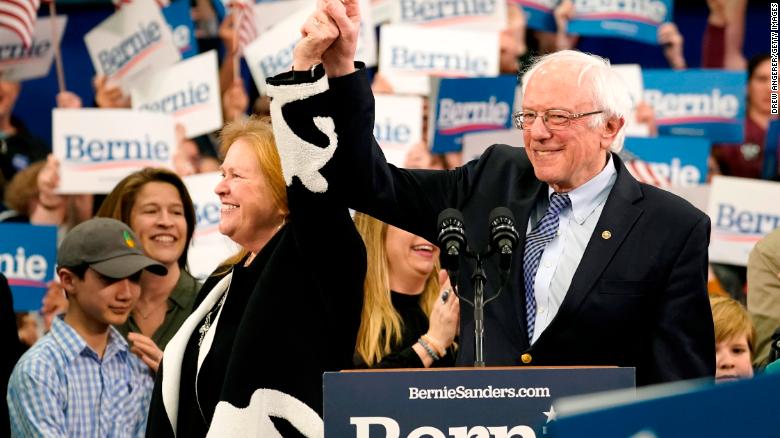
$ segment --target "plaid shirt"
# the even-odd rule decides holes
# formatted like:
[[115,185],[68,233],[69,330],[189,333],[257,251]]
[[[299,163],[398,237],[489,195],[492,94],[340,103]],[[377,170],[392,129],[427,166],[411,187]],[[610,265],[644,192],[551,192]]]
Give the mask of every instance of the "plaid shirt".
[[131,437],[144,436],[148,409],[154,379],[148,367],[129,351],[128,344],[114,328],[110,328],[108,343],[102,361],[72,327],[59,318],[55,318],[50,332],[25,353],[15,367],[9,381],[7,398],[10,416],[12,437]]

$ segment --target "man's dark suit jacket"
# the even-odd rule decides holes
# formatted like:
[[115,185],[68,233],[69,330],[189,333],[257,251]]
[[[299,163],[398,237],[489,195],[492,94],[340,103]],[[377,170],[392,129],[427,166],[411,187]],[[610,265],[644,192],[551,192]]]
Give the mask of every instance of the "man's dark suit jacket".
[[[679,197],[651,186],[636,182],[615,154],[609,164],[617,167],[617,178],[559,311],[534,345],[529,346],[526,324],[523,272],[524,237],[515,249],[508,281],[498,299],[485,306],[484,358],[486,365],[613,365],[637,368],[637,385],[715,375],[715,361],[713,324],[706,290],[710,218]],[[319,115],[322,107],[328,107],[335,118],[339,144],[333,158],[340,166],[339,179],[330,179],[351,207],[437,243],[437,216],[447,207],[463,211],[469,246],[481,251],[488,244],[488,215],[493,208],[506,205],[514,214],[520,236],[524,236],[530,215],[540,198],[547,195],[548,185],[537,179],[524,149],[500,145],[491,146],[480,158],[452,171],[403,170],[387,164],[373,137],[374,101],[365,75],[361,69],[352,75],[329,79],[330,90],[324,94],[287,105],[283,110],[285,118],[304,118]],[[473,309],[462,300],[458,364],[469,365],[474,361]],[[461,257],[459,282],[461,295],[472,300],[473,261]],[[493,296],[500,286],[497,255],[486,259],[486,298]]]

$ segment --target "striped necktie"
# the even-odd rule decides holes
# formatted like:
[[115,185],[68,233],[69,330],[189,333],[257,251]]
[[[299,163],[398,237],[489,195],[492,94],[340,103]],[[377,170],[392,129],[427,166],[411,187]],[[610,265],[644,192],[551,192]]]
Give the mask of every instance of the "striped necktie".
[[526,316],[527,330],[529,342],[533,337],[536,313],[535,284],[535,278],[543,252],[547,245],[555,236],[559,227],[559,216],[562,210],[572,204],[567,194],[553,193],[547,210],[535,228],[527,235],[523,261],[526,307]]

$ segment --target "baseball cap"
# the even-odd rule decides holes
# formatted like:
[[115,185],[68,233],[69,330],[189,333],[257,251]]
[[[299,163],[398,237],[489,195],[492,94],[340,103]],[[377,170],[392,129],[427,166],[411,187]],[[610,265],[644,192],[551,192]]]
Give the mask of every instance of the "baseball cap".
[[120,279],[128,277],[143,269],[158,275],[167,275],[167,268],[144,254],[133,231],[123,222],[109,218],[93,218],[78,225],[67,233],[58,250],[57,261],[58,266],[65,267],[74,267],[86,264],[95,271],[107,277]]

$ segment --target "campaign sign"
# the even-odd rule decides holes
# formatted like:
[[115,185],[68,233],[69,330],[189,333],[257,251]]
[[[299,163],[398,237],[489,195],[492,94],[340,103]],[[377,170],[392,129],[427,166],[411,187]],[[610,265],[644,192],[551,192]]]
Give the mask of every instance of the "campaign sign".
[[527,25],[528,28],[542,31],[555,32],[557,28],[553,14],[553,10],[558,4],[560,0],[508,0],[522,8],[526,15]]
[[554,438],[577,438],[584,437],[619,438],[712,437],[777,437],[778,433],[775,421],[777,409],[777,396],[780,391],[780,374],[759,374],[754,378],[720,384],[702,383],[684,386],[679,383],[636,389],[634,401],[621,402],[619,395],[603,394],[600,400],[583,400],[568,414],[564,404],[566,400],[556,403],[558,417],[548,428]]
[[772,231],[780,226],[780,204],[774,201],[780,198],[780,183],[753,179],[719,176],[713,176],[708,210],[712,228],[709,252],[710,261],[745,266],[750,252],[756,242]]
[[218,22],[222,22],[227,14],[229,10],[229,6],[230,0],[211,0],[211,6],[213,7],[217,17]]
[[234,242],[219,232],[220,211],[221,205],[219,198],[214,191],[216,186],[222,178],[220,172],[210,172],[195,175],[185,176],[183,180],[192,199],[195,209],[197,222],[191,245],[188,251],[188,270],[195,278],[205,279],[225,260],[239,251],[240,247]]
[[42,298],[47,289],[47,283],[54,279],[55,272],[57,241],[57,228],[53,226],[38,226],[23,224],[0,223],[0,270],[8,280],[12,292],[15,311],[36,311],[40,309],[42,304]]
[[[254,10],[255,24],[259,35],[286,19],[297,11],[307,8],[311,10],[312,0],[288,0],[284,1],[267,1],[254,4]],[[303,24],[302,21],[299,26]]]
[[609,37],[619,37],[639,41],[650,44],[657,44],[657,31],[659,26],[666,22],[672,21],[673,0],[610,1],[592,0],[574,0],[575,16],[568,24],[568,32],[583,35]]
[[[291,69],[293,60],[293,50],[300,38],[300,27],[314,10],[316,5],[313,1],[308,6],[302,7],[279,22],[258,37],[244,49],[244,55],[254,81],[261,94],[265,94],[265,79],[279,74]],[[365,62],[367,66],[376,65],[375,42],[373,27],[370,21],[370,16],[368,12],[361,16],[360,31],[355,59]],[[369,11],[367,0],[361,0],[361,11]]]
[[450,0],[398,0],[393,3],[391,23],[396,24],[401,24],[444,27],[451,27],[459,29],[483,30],[505,29],[507,21],[506,0],[484,0],[472,2],[454,2]]
[[559,368],[488,368],[425,370],[357,371],[324,374],[324,420],[326,437],[354,438],[385,437],[389,438],[412,437],[473,437],[496,438],[543,436],[546,430],[546,423],[554,419],[553,401],[561,397],[617,389],[633,388],[635,384],[635,372],[633,368]]
[[387,161],[399,167],[403,167],[410,149],[422,141],[423,99],[417,96],[401,96],[381,94],[376,94],[375,101],[374,136],[381,147]]
[[427,95],[430,91],[429,77],[466,77],[495,76],[499,74],[499,36],[498,32],[470,31],[461,31],[443,28],[427,28],[399,25],[383,25],[380,29],[380,50],[379,69],[391,84],[396,93]]
[[125,109],[53,109],[53,153],[60,163],[60,182],[59,193],[65,194],[84,193],[109,193],[117,183],[128,174],[146,167],[163,167],[172,168],[172,161],[176,148],[173,117],[169,115]]
[[398,0],[370,0],[371,6],[371,16],[375,26],[378,26],[382,24],[389,23],[393,15],[394,3]]
[[502,75],[497,77],[483,78],[441,79],[436,99],[434,114],[434,133],[432,145],[433,152],[441,153],[461,150],[463,133],[507,129],[512,127],[512,106],[514,101],[516,80],[515,75]]
[[[512,129],[464,133],[462,143],[462,162],[466,163],[472,160],[477,159],[483,154],[486,149],[495,144],[503,144],[519,148],[524,146],[523,133],[520,129],[510,128]],[[518,149],[518,153],[521,153]]]
[[21,81],[48,76],[56,48],[60,44],[67,20],[67,16],[56,16],[54,26],[55,31],[52,37],[52,23],[50,17],[41,17],[36,22],[31,47],[25,48],[21,42],[18,35],[4,27],[0,28],[0,70],[3,80],[12,81]]
[[142,73],[169,66],[179,61],[181,57],[179,51],[174,43],[170,28],[162,15],[159,7],[154,0],[134,0],[130,3],[125,5],[85,35],[84,39],[97,74],[106,75],[111,82],[120,84],[124,90],[129,90],[129,83]]
[[191,57],[198,54],[198,45],[196,37],[190,9],[190,2],[185,0],[172,1],[170,5],[162,9],[162,14],[170,27],[174,44],[178,49],[183,59]]
[[777,155],[780,144],[780,119],[770,119],[765,142],[764,155],[764,162],[762,168],[762,178],[767,179],[772,179],[780,172],[780,168],[778,165]]
[[133,109],[169,114],[173,116],[175,122],[184,126],[188,138],[215,131],[221,128],[223,124],[218,72],[218,64],[216,51],[212,50],[181,62],[163,70],[159,70],[133,82],[131,92]]
[[681,135],[706,137],[715,143],[742,143],[744,135],[746,73],[717,70],[693,69],[684,71],[662,70],[643,70],[644,100],[654,109],[656,121],[660,135]]
[[639,64],[612,65],[613,70],[620,76],[629,92],[632,103],[631,112],[626,119],[626,124],[623,128],[627,136],[641,137],[645,137],[649,136],[649,126],[645,123],[640,123],[636,121],[636,113],[638,104],[644,99],[644,87],[642,79],[642,70]]
[[620,155],[630,173],[639,181],[659,187],[666,188],[673,186],[693,186],[706,183],[707,175],[707,162],[710,151],[710,143],[707,139],[678,137],[663,137],[641,138],[627,137]]

